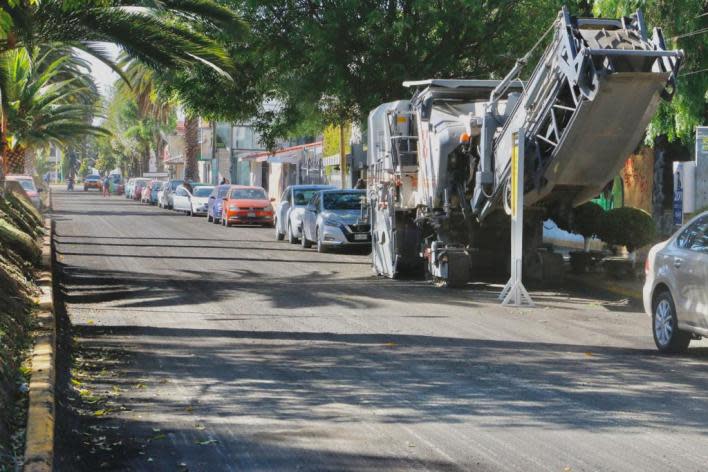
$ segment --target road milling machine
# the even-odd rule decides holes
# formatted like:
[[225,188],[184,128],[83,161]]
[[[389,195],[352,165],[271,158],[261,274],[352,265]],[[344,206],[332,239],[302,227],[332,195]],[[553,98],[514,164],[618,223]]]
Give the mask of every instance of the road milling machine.
[[368,218],[371,225],[373,269],[379,274],[394,278],[403,272],[425,270],[438,283],[452,287],[465,285],[475,272],[495,267],[509,268],[510,159],[516,139],[524,139],[524,271],[538,273],[541,262],[542,225],[545,218],[568,217],[570,209],[595,197],[617,173],[640,140],[661,99],[670,100],[674,92],[676,77],[683,55],[679,50],[667,50],[660,29],[648,33],[641,12],[619,19],[576,18],[564,7],[547,33],[552,37],[527,81],[518,79],[532,52],[521,59],[503,80],[428,80],[403,83],[414,92],[411,99],[385,103],[370,112],[368,120]]

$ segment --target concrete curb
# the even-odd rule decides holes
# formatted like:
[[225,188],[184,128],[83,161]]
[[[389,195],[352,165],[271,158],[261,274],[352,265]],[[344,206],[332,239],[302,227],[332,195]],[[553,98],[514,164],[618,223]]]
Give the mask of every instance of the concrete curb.
[[642,289],[635,289],[624,287],[609,280],[605,280],[600,278],[581,277],[568,274],[565,278],[579,284],[582,284],[617,295],[633,299],[642,302]]
[[31,356],[32,367],[30,376],[28,409],[24,465],[24,471],[29,472],[51,471],[53,467],[54,443],[55,395],[56,328],[53,297],[52,251],[53,224],[48,217],[45,221],[45,235],[43,239],[41,263],[42,269],[39,275],[38,282],[41,292],[38,302],[39,310],[35,317],[38,332]]

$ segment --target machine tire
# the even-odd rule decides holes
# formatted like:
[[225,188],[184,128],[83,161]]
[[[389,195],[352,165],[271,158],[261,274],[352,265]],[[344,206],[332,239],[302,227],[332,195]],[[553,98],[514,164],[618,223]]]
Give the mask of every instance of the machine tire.
[[652,306],[652,332],[656,346],[661,353],[681,353],[686,351],[691,340],[691,334],[678,329],[678,320],[674,302],[669,290],[662,290],[656,296]]
[[456,258],[448,259],[448,279],[444,283],[445,287],[455,289],[464,288],[469,280],[470,276],[469,261],[467,257],[458,257]]

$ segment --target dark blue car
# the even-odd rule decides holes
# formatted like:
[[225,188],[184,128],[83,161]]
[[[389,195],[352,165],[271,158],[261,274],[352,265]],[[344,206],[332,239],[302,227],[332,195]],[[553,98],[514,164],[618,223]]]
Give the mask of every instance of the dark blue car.
[[229,184],[223,184],[214,188],[209,197],[207,215],[207,221],[212,222],[216,224],[220,223],[222,212],[222,208],[223,200],[226,196],[231,185]]

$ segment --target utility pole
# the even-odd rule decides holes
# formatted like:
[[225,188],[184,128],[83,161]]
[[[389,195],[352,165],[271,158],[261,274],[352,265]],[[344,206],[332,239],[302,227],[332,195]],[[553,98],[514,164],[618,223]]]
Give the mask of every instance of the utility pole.
[[340,162],[341,184],[341,188],[344,189],[346,188],[347,167],[345,151],[344,134],[344,125],[340,123],[339,128],[340,134],[339,132],[340,156]]

